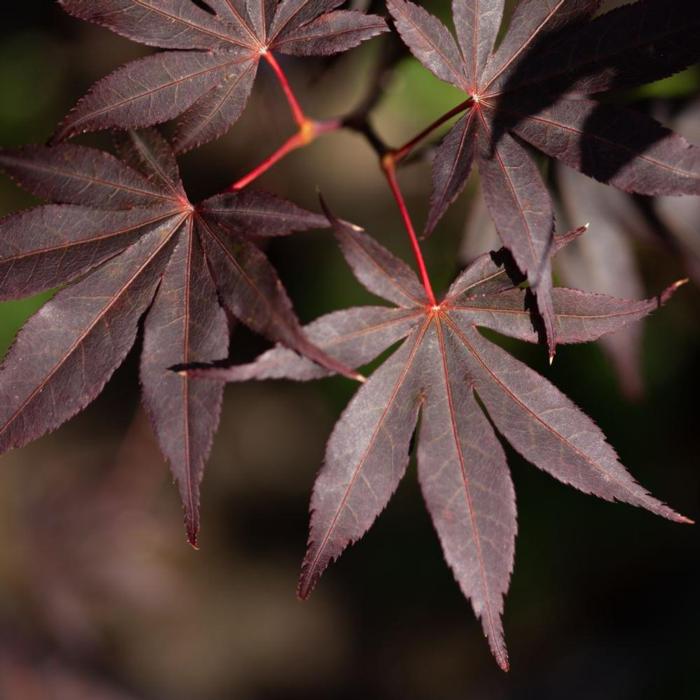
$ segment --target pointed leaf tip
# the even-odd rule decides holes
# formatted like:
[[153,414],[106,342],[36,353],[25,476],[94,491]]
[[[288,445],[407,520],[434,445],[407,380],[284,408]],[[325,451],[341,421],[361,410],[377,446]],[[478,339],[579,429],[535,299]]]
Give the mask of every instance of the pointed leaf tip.
[[498,652],[491,650],[500,669],[506,673],[510,671],[510,665],[506,648],[502,649],[499,649]]
[[197,551],[199,550],[199,535],[200,525],[198,508],[195,512],[191,508],[185,507],[185,518],[184,518],[187,541],[192,548]]
[[361,233],[366,232],[364,228],[351,222],[337,218],[330,208],[320,192],[318,190],[319,202],[321,207],[331,226],[331,227],[344,226],[349,228],[355,232]]
[[187,540],[188,544],[196,551],[199,551],[199,526],[198,517],[194,518],[188,513],[185,518],[185,525]]
[[297,597],[300,601],[304,601],[308,600],[316,585],[319,576],[308,576],[306,571],[302,570],[296,591]]
[[670,285],[661,293],[660,297],[661,303],[664,303],[670,299],[675,293],[678,289],[685,285],[690,281],[687,277],[682,279],[678,280]]
[[320,190],[317,191],[320,205],[324,214],[328,220],[332,227],[340,223],[336,216],[333,213],[327,203]]
[[690,525],[695,525],[695,521],[675,511],[662,503],[660,508],[658,510],[654,510],[647,508],[651,512],[677,524]]
[[557,255],[562,249],[577,239],[589,230],[590,224],[589,223],[562,234],[554,236],[552,246],[552,257]]

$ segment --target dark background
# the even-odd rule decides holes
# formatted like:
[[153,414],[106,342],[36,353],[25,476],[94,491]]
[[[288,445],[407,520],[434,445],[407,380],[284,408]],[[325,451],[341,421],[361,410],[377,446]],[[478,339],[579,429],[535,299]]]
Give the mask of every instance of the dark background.
[[[445,566],[411,468],[394,499],[368,535],[329,570],[309,603],[294,599],[298,565],[305,549],[308,494],[333,422],[354,389],[342,378],[302,386],[282,382],[228,386],[222,424],[204,482],[201,552],[186,546],[177,495],[138,402],[136,350],[92,406],[57,432],[2,458],[0,475],[0,696],[4,700],[211,700],[420,699],[698,699],[700,541],[697,528],[674,525],[635,508],[602,502],[567,489],[509,452],[518,499],[520,533],[505,620],[513,671],[503,675],[491,658],[480,627]],[[700,516],[698,461],[700,434],[697,415],[700,294],[691,283],[644,325],[644,397],[632,403],[622,396],[610,365],[597,346],[562,348],[550,370],[541,349],[508,346],[553,381],[599,423],[631,472],[657,496],[691,518]],[[148,50],[65,16],[52,1],[3,3],[0,26],[0,143],[5,146],[45,141],[60,118],[97,78]],[[260,185],[315,209],[317,185],[338,213],[356,221],[391,249],[409,258],[399,218],[372,153],[358,136],[338,132],[293,155],[261,180]],[[293,130],[286,106],[273,78],[264,69],[246,114],[228,136],[182,159],[183,176],[193,199],[215,193],[246,172]],[[327,232],[315,232],[276,242],[270,251],[305,322],[328,310],[371,301],[347,271]],[[375,41],[323,70],[312,60],[283,62],[309,113],[320,118],[342,112],[360,98],[381,42]],[[374,120],[386,140],[396,145],[460,100],[409,59],[400,65]],[[437,288],[452,278],[471,194],[460,199],[425,249]],[[697,74],[692,73],[624,98],[672,116],[698,96]],[[681,261],[657,245],[635,243],[649,293],[686,274]],[[417,163],[400,176],[412,212],[423,222],[429,189],[429,166]],[[43,300],[0,304],[0,340],[5,348],[21,323]],[[0,215],[34,203],[3,177],[0,181]],[[234,331],[234,360],[246,359],[266,345],[243,330]],[[108,136],[83,140],[109,148]],[[700,234],[700,217],[689,224]]]

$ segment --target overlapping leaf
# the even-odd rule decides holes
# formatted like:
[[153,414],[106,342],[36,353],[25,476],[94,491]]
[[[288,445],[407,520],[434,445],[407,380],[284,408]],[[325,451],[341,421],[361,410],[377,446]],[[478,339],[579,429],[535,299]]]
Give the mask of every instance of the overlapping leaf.
[[[694,198],[679,198],[661,196],[654,199],[654,206],[659,218],[666,227],[664,233],[668,243],[673,250],[682,254],[688,273],[696,283],[700,282],[700,239],[698,235],[698,221],[700,221],[700,199]],[[672,121],[675,129],[686,137],[695,141],[700,141],[700,99],[695,99],[681,110]]]
[[[568,222],[580,220],[584,215],[591,218],[590,232],[565,249],[558,261],[557,268],[564,284],[630,298],[641,296],[645,292],[634,251],[635,239],[651,233],[643,215],[630,196],[583,177],[568,168],[559,167],[557,171],[557,180],[564,214]],[[612,360],[623,392],[630,398],[638,398],[644,391],[641,365],[642,325],[635,324],[601,340],[602,347]]]
[[601,0],[522,0],[517,6],[504,39],[496,51],[492,52],[503,14],[504,0],[453,0],[453,12],[457,41],[440,21],[408,0],[387,0],[399,33],[414,55],[438,77],[458,87],[472,98],[466,114],[456,123],[437,150],[434,162],[431,208],[426,228],[429,233],[462,189],[475,158],[478,164],[485,200],[501,238],[533,286],[546,328],[551,355],[558,340],[551,298],[551,278],[547,254],[553,232],[553,208],[538,169],[519,141],[523,140],[552,157],[595,178],[626,191],[650,195],[700,194],[700,150],[648,117],[614,105],[595,102],[588,95],[613,88],[633,86],[671,74],[700,59],[700,4],[693,0],[640,0],[592,19]]
[[[176,150],[185,151],[223,135],[242,113],[253,85],[260,59],[269,51],[298,55],[328,55],[344,51],[386,30],[384,19],[354,11],[335,10],[342,0],[219,0],[197,3],[192,0],[59,0],[62,7],[72,15],[108,28],[135,41],[167,50],[127,64],[96,84],[65,119],[56,132],[55,139],[60,141],[80,133],[116,127],[124,129],[146,127],[180,117],[174,142]],[[199,6],[209,6],[211,13]]]
[[168,370],[172,365],[226,358],[229,334],[224,308],[254,330],[340,370],[345,369],[306,340],[276,271],[248,236],[286,235],[296,230],[327,226],[327,219],[268,194],[252,191],[216,196],[193,207],[186,198],[172,151],[155,131],[123,137],[118,147],[123,159],[89,148],[66,144],[52,148],[35,146],[0,153],[0,166],[32,193],[56,202],[6,217],[0,223],[0,299],[12,299],[67,284],[24,326],[0,369],[0,452],[23,445],[62,424],[93,400],[133,346],[141,319],[145,316],[141,374],[144,401],[162,450],[179,485],[185,509],[188,537],[195,544],[199,525],[199,484],[219,417],[222,383],[195,383]]
[[[557,257],[554,269],[564,284],[582,289],[590,289],[624,298],[636,298],[642,296],[644,291],[634,254],[633,243],[636,237],[654,237],[648,223],[630,196],[584,177],[569,168],[557,167],[556,172],[562,220],[569,224],[591,218],[589,233],[579,238]],[[628,398],[635,399],[643,393],[641,366],[642,324],[634,324],[601,339],[601,346],[613,363],[622,390]],[[464,263],[472,262],[482,251],[498,246],[498,235],[477,188],[470,204],[460,256]]]
[[[506,250],[480,257],[461,273],[437,307],[430,304],[413,272],[370,237],[351,226],[335,221],[334,226],[341,249],[358,280],[370,291],[394,303],[394,307],[360,307],[325,315],[307,327],[308,335],[327,352],[353,367],[367,363],[399,340],[405,340],[358,391],[336,424],[327,446],[324,464],[312,492],[310,538],[299,587],[300,597],[308,596],[326,567],[350,544],[361,538],[387,504],[407,468],[411,438],[420,415],[417,455],[420,485],[447,560],[465,596],[470,599],[500,667],[508,668],[501,618],[513,562],[516,522],[514,495],[505,457],[495,429],[528,460],[563,482],[604,499],[629,502],[676,522],[689,522],[649,495],[626,471],[598,427],[552,384],[480,334],[479,326],[522,340],[537,342],[529,291],[518,286],[522,279]],[[560,343],[592,341],[645,316],[666,300],[678,285],[673,285],[656,300],[633,301],[561,288],[553,289],[554,319]],[[199,370],[194,373],[207,379],[235,381],[283,377],[300,380],[324,376],[327,372],[289,350],[277,346],[251,364],[232,368]],[[556,238],[555,250],[573,238],[574,234]]]

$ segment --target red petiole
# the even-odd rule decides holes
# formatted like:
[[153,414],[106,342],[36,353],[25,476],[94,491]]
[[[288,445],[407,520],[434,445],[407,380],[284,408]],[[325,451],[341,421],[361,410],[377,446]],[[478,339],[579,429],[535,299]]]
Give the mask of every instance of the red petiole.
[[[321,134],[341,128],[343,124],[341,120],[332,120],[317,122],[308,118],[301,107],[283,70],[271,52],[262,54],[273,70],[285,95],[294,119],[299,129],[273,153],[252,170],[229,187],[229,191],[236,191],[244,188],[263,174],[289,153],[310,143]],[[436,306],[437,302],[430,280],[417,236],[396,177],[396,167],[416,146],[437,129],[452,118],[468,109],[473,99],[469,98],[440,117],[399,148],[388,151],[381,157],[381,166],[401,214],[411,245],[425,291],[430,304]]]
[[266,50],[263,56],[274,72],[281,86],[289,105],[295,121],[301,130],[307,121],[307,119],[291,87],[286,75],[272,53]]
[[[262,55],[274,72],[285,95],[295,122],[298,126],[298,131],[269,156],[251,171],[230,186],[227,191],[236,191],[242,189],[266,172],[289,153],[314,141],[319,135],[342,128],[344,124],[340,119],[321,121],[314,121],[306,116],[283,70],[272,53],[266,50]],[[419,143],[450,119],[469,108],[472,101],[471,97],[443,115],[402,146],[389,151],[394,166],[398,165]]]
[[413,251],[417,264],[422,283],[429,301],[432,306],[437,306],[437,302],[432,287],[419,243],[407,208],[402,194],[396,178],[396,157],[391,153],[384,155],[381,161],[382,168],[400,211]]
[[396,164],[402,160],[423,140],[441,126],[455,116],[466,110],[471,106],[472,98],[470,97],[440,117],[399,148],[391,150]]
[[289,153],[312,142],[321,134],[336,130],[341,127],[341,120],[315,121],[307,117],[303,111],[283,70],[271,52],[266,52],[262,55],[272,68],[279,82],[286,97],[294,119],[298,126],[298,130],[275,151],[251,171],[230,186],[227,191],[236,191],[244,188],[263,174]]
[[306,120],[298,131],[294,134],[275,151],[251,171],[229,187],[228,191],[236,191],[242,189],[262,175],[289,153],[310,143],[318,136],[324,133],[340,129],[340,122],[336,120],[317,122],[310,120]]

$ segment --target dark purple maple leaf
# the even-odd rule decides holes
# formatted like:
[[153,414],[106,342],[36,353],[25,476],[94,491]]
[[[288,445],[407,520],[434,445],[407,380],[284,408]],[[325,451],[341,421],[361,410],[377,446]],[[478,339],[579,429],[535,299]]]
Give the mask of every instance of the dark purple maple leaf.
[[0,151],[0,166],[31,193],[56,202],[8,216],[0,222],[0,299],[15,299],[68,283],[23,327],[0,368],[0,452],[23,445],[56,428],[93,401],[133,345],[143,316],[144,335],[141,369],[144,402],[160,444],[180,488],[190,542],[196,543],[199,521],[199,485],[219,417],[223,384],[194,382],[168,370],[172,365],[226,358],[230,333],[224,308],[255,331],[345,371],[343,367],[310,343],[303,333],[286,292],[270,262],[248,237],[284,236],[296,230],[327,226],[327,219],[274,196],[253,190],[216,196],[193,206],[187,199],[171,147],[154,131],[120,136],[121,160],[107,153],[73,144]]
[[552,203],[536,165],[519,140],[592,177],[629,192],[651,195],[700,194],[700,150],[647,116],[621,107],[594,101],[587,96],[614,88],[631,87],[672,74],[700,59],[700,4],[695,0],[640,0],[593,19],[601,0],[520,0],[504,38],[492,53],[501,22],[505,0],[452,0],[457,42],[442,23],[419,6],[405,0],[387,0],[398,31],[416,58],[439,78],[463,90],[471,98],[467,113],[454,125],[436,151],[433,168],[433,190],[426,230],[429,234],[463,188],[475,157],[478,163],[485,200],[503,242],[533,286],[545,325],[551,357],[557,342],[548,253],[554,229]]
[[[212,0],[198,4],[190,0],[59,0],[62,7],[72,15],[108,28],[135,41],[167,50],[127,64],[94,85],[59,126],[54,138],[59,141],[84,132],[113,128],[127,129],[151,126],[179,117],[174,143],[175,150],[183,152],[223,135],[242,113],[253,85],[259,62],[267,51],[298,55],[329,55],[347,50],[387,29],[383,18],[354,11],[335,10],[344,0]],[[208,5],[210,13],[198,5]]]
[[[408,465],[411,438],[421,415],[417,446],[418,474],[421,488],[447,560],[464,595],[470,599],[500,667],[509,668],[501,617],[513,564],[516,524],[514,493],[504,452],[495,430],[528,460],[561,481],[589,494],[636,505],[676,522],[690,522],[648,494],[624,468],[598,426],[552,384],[485,337],[477,330],[480,326],[530,343],[538,340],[529,290],[519,287],[523,279],[506,250],[481,256],[458,276],[439,305],[431,306],[416,275],[400,260],[355,227],[334,220],[335,232],[343,253],[357,278],[368,290],[396,305],[359,307],[324,315],[305,328],[310,338],[331,355],[351,366],[363,366],[402,338],[404,342],[359,389],[334,428],[312,495],[310,537],[299,586],[299,596],[307,598],[327,565],[363,536],[391,498]],[[673,284],[656,299],[634,301],[562,288],[553,289],[554,323],[561,343],[593,341],[647,315],[670,297],[679,284]],[[290,350],[276,346],[248,365],[189,371],[198,377],[231,381],[277,378],[305,380],[326,376],[329,372]],[[583,230],[555,238],[556,251]]]

